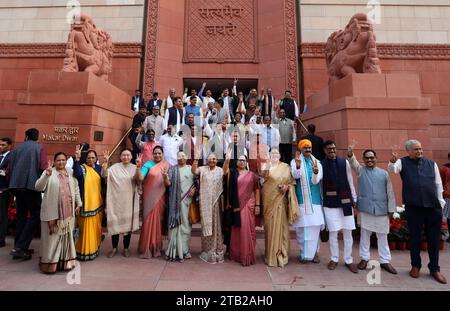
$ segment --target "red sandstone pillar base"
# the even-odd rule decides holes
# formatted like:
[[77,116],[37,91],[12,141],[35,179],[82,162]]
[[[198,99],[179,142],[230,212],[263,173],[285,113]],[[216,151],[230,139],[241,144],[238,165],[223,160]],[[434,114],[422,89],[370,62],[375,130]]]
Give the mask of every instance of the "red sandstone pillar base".
[[90,73],[86,72],[71,73],[56,71],[35,71],[30,73],[27,92],[19,95],[18,104],[18,115],[16,129],[16,141],[21,142],[24,138],[24,132],[27,128],[34,127],[40,130],[39,142],[43,144],[50,155],[62,151],[72,155],[75,149],[75,145],[82,142],[88,142],[92,148],[97,150],[101,154],[104,149],[112,149],[119,141],[130,126],[133,114],[130,109],[130,98],[128,94],[120,89]]
[[[336,141],[339,155],[346,156],[347,146],[356,142],[355,153],[359,161],[362,161],[362,152],[366,149],[374,149],[377,153],[379,166],[386,169],[393,148],[402,156],[406,155],[404,148],[405,141],[409,139],[417,139],[421,141],[427,157],[432,158],[432,148],[430,124],[430,116],[431,102],[430,98],[422,97],[418,74],[354,74],[335,82],[307,99],[308,112],[304,114],[303,120],[306,125],[311,123],[315,124],[317,133],[325,139],[332,139]],[[401,193],[399,185],[399,180],[396,176],[394,180],[397,196]]]

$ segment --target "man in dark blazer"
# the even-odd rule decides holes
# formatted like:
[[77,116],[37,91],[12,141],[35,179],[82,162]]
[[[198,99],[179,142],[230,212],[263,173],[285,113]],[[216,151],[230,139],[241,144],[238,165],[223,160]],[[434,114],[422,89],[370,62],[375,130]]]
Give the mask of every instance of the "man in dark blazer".
[[11,196],[8,190],[9,183],[7,178],[6,173],[10,158],[10,151],[12,147],[12,140],[6,137],[4,138],[0,138],[0,248],[5,247],[5,239],[7,231],[8,225],[8,209],[10,201]]
[[139,113],[139,108],[141,105],[145,105],[145,102],[141,95],[141,91],[138,89],[136,90],[135,91],[135,97],[134,95],[131,99],[131,110],[137,113],[138,111]]
[[147,111],[151,113],[153,111],[153,107],[156,105],[160,107],[161,109],[163,103],[161,99],[159,99],[159,95],[156,91],[153,95],[152,99],[150,99],[147,105]]

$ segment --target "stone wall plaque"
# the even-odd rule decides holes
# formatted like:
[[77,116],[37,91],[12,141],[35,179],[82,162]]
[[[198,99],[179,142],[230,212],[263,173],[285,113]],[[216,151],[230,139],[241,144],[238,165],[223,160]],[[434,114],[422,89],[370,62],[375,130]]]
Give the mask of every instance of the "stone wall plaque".
[[232,62],[258,62],[257,45],[258,40],[257,21],[257,0],[186,0],[184,46],[183,62],[215,62],[219,63]]

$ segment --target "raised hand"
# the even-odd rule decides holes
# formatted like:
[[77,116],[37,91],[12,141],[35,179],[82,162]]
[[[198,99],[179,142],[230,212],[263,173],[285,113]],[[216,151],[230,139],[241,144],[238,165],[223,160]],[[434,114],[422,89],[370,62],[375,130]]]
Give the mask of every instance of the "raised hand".
[[185,88],[184,91],[185,94],[187,94],[188,90],[188,88]]
[[197,160],[202,159],[202,149],[200,148],[195,148],[195,155],[194,153],[195,159],[193,160]]
[[82,147],[79,146],[81,145],[76,145],[75,152],[75,158],[78,162],[81,158],[81,155]]
[[205,88],[207,84],[208,83],[204,82],[203,81],[202,88]]
[[314,160],[312,170],[313,168],[313,173],[317,175],[319,172],[317,160]]
[[231,149],[227,151],[225,158],[227,160],[231,160],[232,156],[232,150]]
[[300,151],[296,151],[295,156],[295,161],[298,168],[300,167],[301,163],[301,153]]
[[136,158],[136,165],[137,169],[140,169],[141,168],[143,163],[142,162],[143,155],[142,154],[138,154]]
[[264,95],[265,91],[263,87],[261,90],[261,95]]
[[111,155],[110,156],[110,152],[108,150],[104,150],[103,153],[104,158],[103,163],[108,163]]
[[354,146],[350,145],[348,147],[348,151],[347,155],[349,159],[350,158],[353,157],[353,153],[354,155],[353,150]]
[[161,174],[162,174],[164,178],[168,178],[168,169],[163,167],[161,167]]
[[238,78],[235,78],[234,81],[234,85],[237,85],[238,81]]
[[47,176],[51,176],[52,174],[53,162],[52,160],[48,160],[48,165],[45,171]]
[[393,151],[392,152],[392,156],[390,160],[391,163],[396,163],[396,162],[398,159],[398,153]]

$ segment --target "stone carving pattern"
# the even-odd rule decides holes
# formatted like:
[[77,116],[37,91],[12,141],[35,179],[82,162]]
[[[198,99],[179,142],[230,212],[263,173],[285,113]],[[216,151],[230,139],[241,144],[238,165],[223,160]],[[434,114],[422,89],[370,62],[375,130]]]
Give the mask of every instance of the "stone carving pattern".
[[[31,43],[29,44],[0,44],[0,58],[61,58],[65,57],[66,44],[56,43]],[[140,58],[142,55],[142,43],[114,43],[114,56],[122,58]]]
[[381,73],[377,52],[375,35],[373,31],[373,26],[365,13],[358,13],[351,17],[345,29],[334,32],[329,36],[325,49],[325,53],[329,76],[329,84],[333,81],[341,79],[350,74],[355,73]]
[[110,34],[96,27],[91,17],[82,13],[80,16],[74,16],[69,35],[65,53],[66,55],[64,62],[63,71],[68,72],[73,72],[86,71],[91,72],[107,81],[112,71],[113,46]]
[[148,0],[147,13],[147,30],[145,42],[145,49],[144,72],[144,83],[143,94],[144,98],[151,98],[154,88],[154,79],[156,67],[156,55],[157,51],[156,47],[157,43],[157,30],[159,9],[158,6],[158,0]]
[[298,78],[299,80],[298,71],[298,63],[297,40],[296,11],[296,7],[295,0],[285,0],[285,11],[286,27],[285,31],[286,37],[286,60],[287,82],[287,88],[291,91],[294,98],[297,98],[298,94]]
[[[450,45],[442,44],[397,44],[377,43],[378,58],[383,59],[412,59],[421,60],[419,59],[428,60],[450,60]],[[301,43],[301,58],[325,58],[325,43]]]
[[[257,36],[254,14],[256,14],[254,0],[237,0],[233,1],[215,0],[187,0],[185,16],[186,20],[184,58],[184,62],[195,61],[215,61],[219,62],[232,61],[255,61],[256,57],[255,41]],[[201,9],[210,8],[225,8],[228,4],[229,8],[242,9],[240,17],[232,17],[226,16],[222,17],[214,16],[206,17],[201,15]],[[222,26],[230,26],[229,22],[235,27],[233,32],[222,34],[218,33],[212,34],[208,34],[206,27],[213,25]]]

